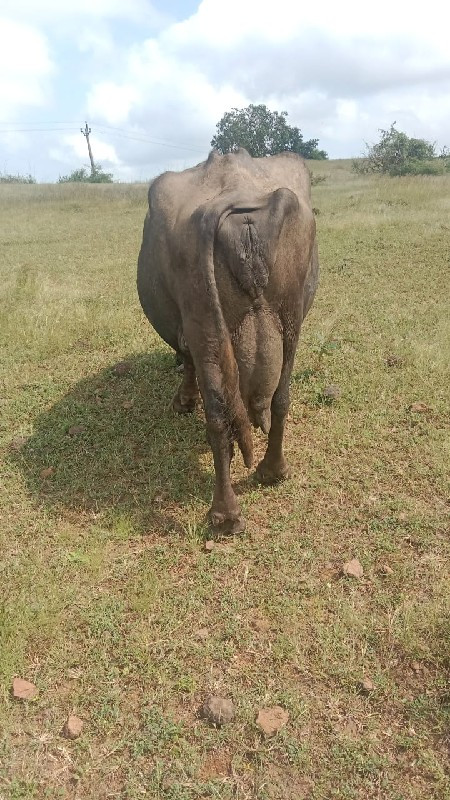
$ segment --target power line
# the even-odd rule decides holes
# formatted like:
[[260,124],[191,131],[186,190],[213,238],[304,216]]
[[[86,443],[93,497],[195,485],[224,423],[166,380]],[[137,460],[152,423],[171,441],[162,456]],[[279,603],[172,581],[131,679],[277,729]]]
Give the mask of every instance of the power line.
[[48,130],[50,125],[52,130],[56,129],[52,126],[60,126],[58,129],[64,130],[61,126],[77,126],[81,123],[77,121],[67,122],[56,121],[36,122],[25,123],[27,122],[20,122],[0,121],[0,126],[18,126],[15,128],[8,127],[7,130],[13,132],[25,130]]
[[206,148],[200,148],[198,147],[194,148],[182,145],[141,137],[118,132],[111,133],[111,132],[102,130],[104,126],[97,126],[97,129],[109,136],[114,136],[119,138],[162,146],[180,150],[184,150],[194,152],[199,152],[204,153]]
[[[134,136],[136,135],[136,131],[131,130],[108,125],[101,123],[95,123],[97,127],[109,130],[120,132],[128,135],[130,134]],[[168,143],[164,140],[147,139],[146,137],[145,141],[151,141],[152,143],[169,144],[172,146],[179,146],[173,143]],[[188,149],[198,149],[203,151],[205,149],[200,145],[193,145],[193,148]]]
[[[192,147],[165,141],[153,139],[146,137],[137,135],[132,131],[107,125],[97,124],[95,128],[105,135],[139,142],[186,151],[204,153],[206,147]],[[0,134],[5,133],[17,133],[22,132],[26,133],[33,132],[70,132],[76,128],[52,127],[23,127],[19,128],[14,128],[0,129]],[[65,125],[77,125],[77,123],[62,122],[30,123],[30,125],[37,124],[42,126],[55,124],[60,126]],[[0,125],[12,125],[17,123],[0,122]],[[23,125],[28,123],[20,123]]]
[[10,128],[2,130],[0,128],[0,133],[8,133],[29,132],[59,132],[57,131],[66,132],[71,131],[73,128],[64,128],[58,127],[60,128],[22,128],[14,129]]

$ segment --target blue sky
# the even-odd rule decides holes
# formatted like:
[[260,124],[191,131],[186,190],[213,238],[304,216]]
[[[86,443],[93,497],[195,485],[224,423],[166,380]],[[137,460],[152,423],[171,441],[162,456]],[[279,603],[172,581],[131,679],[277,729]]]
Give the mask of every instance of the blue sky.
[[0,171],[33,173],[39,181],[54,180],[87,162],[86,144],[79,130],[87,118],[91,126],[94,158],[121,180],[146,179],[166,169],[181,169],[205,158],[218,120],[227,109],[262,102],[274,110],[287,110],[289,123],[299,126],[306,138],[316,137],[333,158],[360,155],[366,141],[376,141],[379,129],[394,121],[410,135],[450,145],[450,49],[448,45],[449,10],[440,0],[430,0],[425,13],[416,14],[411,2],[378,0],[376,14],[368,14],[356,0],[323,0],[320,7],[291,0],[228,0],[226,6],[218,0],[153,0],[0,0]]

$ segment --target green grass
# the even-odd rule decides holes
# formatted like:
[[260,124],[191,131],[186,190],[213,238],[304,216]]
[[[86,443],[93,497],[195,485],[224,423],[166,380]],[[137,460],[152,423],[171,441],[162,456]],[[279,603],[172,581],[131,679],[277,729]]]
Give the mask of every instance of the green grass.
[[[304,329],[292,381],[292,402],[285,445],[294,476],[278,488],[260,488],[237,459],[232,472],[248,522],[247,534],[204,552],[205,520],[213,489],[212,461],[200,411],[191,419],[172,415],[170,405],[178,380],[173,357],[142,317],[135,290],[135,268],[146,204],[146,186],[0,186],[1,356],[0,691],[0,799],[5,800],[65,799],[250,800],[444,800],[450,798],[446,737],[449,722],[448,679],[450,640],[449,587],[449,388],[450,382],[449,248],[450,176],[385,179],[353,175],[348,162],[317,163],[312,170],[328,177],[313,188],[322,270],[321,287]],[[217,731],[198,718],[197,708],[210,691],[234,698],[236,721]],[[289,725],[273,739],[264,740],[254,723],[259,707],[280,704],[290,713]],[[11,683],[16,675],[35,682],[39,698],[26,704],[11,699]],[[82,737],[72,742],[60,735],[69,712],[77,713],[85,722]],[[341,578],[341,564],[356,556],[365,567],[361,581]],[[358,687],[367,675],[376,689],[366,697]],[[337,400],[327,396],[330,383],[340,387]],[[264,451],[264,436],[257,435],[256,457]],[[130,366],[122,375],[113,368],[122,360]]]

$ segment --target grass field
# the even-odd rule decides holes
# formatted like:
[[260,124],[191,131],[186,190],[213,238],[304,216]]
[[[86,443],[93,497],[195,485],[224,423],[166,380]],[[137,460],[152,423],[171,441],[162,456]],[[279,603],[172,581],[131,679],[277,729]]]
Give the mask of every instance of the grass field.
[[[146,206],[146,186],[0,186],[1,360],[0,686],[0,799],[5,800],[208,799],[232,800],[444,800],[450,798],[449,739],[450,583],[449,579],[450,177],[386,179],[353,175],[345,161],[313,165],[328,178],[313,188],[322,270],[320,290],[304,328],[292,382],[292,403],[285,444],[294,477],[276,488],[259,488],[238,458],[232,471],[248,524],[247,534],[204,551],[205,519],[213,488],[212,458],[206,443],[201,411],[189,419],[173,415],[169,406],[178,381],[173,356],[142,317],[135,290],[135,267]],[[197,709],[209,692],[234,699],[236,720],[218,730],[198,718]],[[259,708],[278,704],[289,712],[289,723],[273,738],[264,738],[255,722]],[[36,700],[25,702],[11,698],[14,675],[34,682],[39,690]],[[60,734],[68,714],[74,712],[85,722],[81,737],[72,742]],[[342,576],[342,564],[354,557],[360,560],[365,572],[360,580]],[[337,400],[326,396],[330,383],[340,387]],[[359,682],[370,678],[375,688],[363,694]],[[264,449],[264,436],[255,436],[257,458]]]

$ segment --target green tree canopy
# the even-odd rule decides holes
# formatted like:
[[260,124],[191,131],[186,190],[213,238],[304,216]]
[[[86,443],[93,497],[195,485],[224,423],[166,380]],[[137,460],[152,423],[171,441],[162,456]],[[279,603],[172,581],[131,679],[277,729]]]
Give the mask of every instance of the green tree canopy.
[[318,139],[303,141],[303,136],[299,128],[287,124],[287,112],[270,111],[265,105],[256,105],[250,104],[247,108],[241,109],[234,108],[230,112],[226,112],[220,121],[216,124],[217,131],[211,142],[211,146],[222,153],[230,153],[243,146],[253,157],[268,156],[287,151],[297,153],[305,158],[312,159],[327,159],[327,152],[317,149]]

